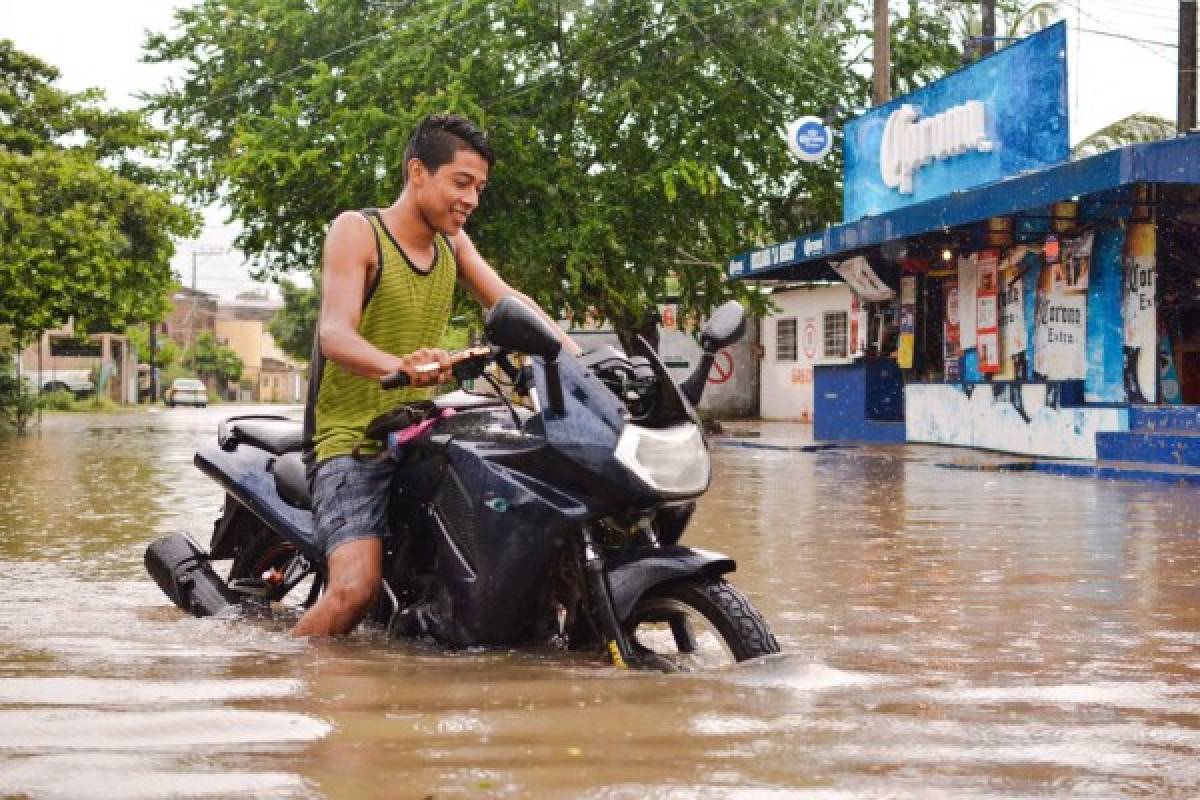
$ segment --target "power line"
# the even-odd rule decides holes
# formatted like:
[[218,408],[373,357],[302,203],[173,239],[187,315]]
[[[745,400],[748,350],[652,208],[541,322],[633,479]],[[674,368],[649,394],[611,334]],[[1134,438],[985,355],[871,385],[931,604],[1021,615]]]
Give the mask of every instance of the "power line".
[[[556,75],[569,67],[578,65],[586,60],[596,56],[612,57],[622,55],[647,44],[637,39],[649,31],[649,25],[643,25],[638,31],[609,45],[596,48],[572,60],[558,64],[536,79],[497,96],[489,103],[483,104],[484,108],[491,109],[509,100],[532,91],[556,76]],[[754,0],[740,0],[726,8],[703,17],[698,21],[705,21],[731,11],[735,8],[746,5]],[[631,41],[634,41],[631,46],[615,52],[611,49]],[[664,35],[654,38],[659,41],[666,39]]]
[[1080,33],[1084,33],[1118,39],[1134,43],[1143,44],[1172,49],[1178,49],[1178,44],[1153,40],[1122,34],[1086,28],[1076,28]]
[[791,107],[785,104],[766,91],[740,69],[735,61],[726,54],[698,24],[682,5],[676,0],[676,6],[683,15],[691,22],[691,26],[707,41],[714,51],[724,58],[736,74],[744,81],[770,101],[786,111],[791,111]]
[[[195,112],[203,111],[218,103],[252,94],[305,68],[314,66],[351,50],[357,49],[371,42],[391,35],[402,25],[400,21],[379,31],[348,43],[321,55],[301,60],[298,64],[283,71],[267,77],[248,87],[242,87],[235,91],[209,101],[195,108]],[[491,11],[490,6],[457,25],[442,32],[441,39],[460,30]],[[435,17],[441,14],[448,13],[449,9],[436,7],[414,18],[403,20],[408,26],[417,21]],[[402,8],[406,9],[415,4],[416,0],[411,0]],[[458,6],[463,5],[467,0],[458,0]]]

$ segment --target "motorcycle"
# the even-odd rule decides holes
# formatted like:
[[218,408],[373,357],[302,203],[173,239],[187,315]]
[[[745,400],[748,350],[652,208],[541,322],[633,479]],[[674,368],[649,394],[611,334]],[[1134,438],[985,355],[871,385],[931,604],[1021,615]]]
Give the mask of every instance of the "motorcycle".
[[[758,609],[724,578],[736,568],[733,558],[678,544],[711,477],[708,448],[696,409],[716,352],[741,337],[746,319],[738,303],[727,303],[714,313],[700,335],[703,355],[695,373],[677,385],[653,350],[639,338],[636,356],[607,345],[578,357],[564,355],[557,331],[519,299],[506,297],[488,312],[484,328],[488,345],[453,354],[453,375],[460,384],[491,383],[491,394],[456,390],[420,407],[408,407],[371,427],[399,463],[393,485],[381,591],[369,618],[395,636],[425,636],[449,647],[538,645],[605,654],[617,666],[673,671],[703,669],[779,652],[777,641]],[[207,552],[185,533],[164,537],[150,545],[144,558],[148,572],[176,605],[197,617],[273,607],[309,579],[304,606],[314,604],[327,578],[324,556],[315,542],[300,423],[280,417],[241,416],[220,423],[216,444],[197,451],[194,464],[226,490]],[[227,581],[218,576],[212,562],[231,559]],[[382,380],[386,388],[403,385],[408,377],[399,372]]]

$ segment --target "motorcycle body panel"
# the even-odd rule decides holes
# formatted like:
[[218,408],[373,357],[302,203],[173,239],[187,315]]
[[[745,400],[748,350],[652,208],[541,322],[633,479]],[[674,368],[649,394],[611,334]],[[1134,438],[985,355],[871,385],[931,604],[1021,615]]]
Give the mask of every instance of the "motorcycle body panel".
[[733,559],[718,553],[680,546],[668,546],[657,548],[634,548],[609,559],[606,565],[608,570],[607,577],[615,613],[620,620],[626,620],[638,599],[653,588],[672,581],[698,576],[713,578],[735,571],[736,565]]
[[493,460],[499,457],[519,463],[523,456],[536,460],[536,449],[512,449],[490,443],[455,439],[446,446],[446,471],[429,508],[439,552],[438,567],[443,586],[439,606],[445,626],[441,633],[453,645],[476,645],[522,642],[547,584],[546,577],[589,512],[585,503],[510,465]]
[[[272,468],[278,457],[263,450],[242,443],[231,451],[217,446],[204,446],[196,454],[194,460],[196,466],[225,489],[228,494],[265,525],[299,548],[306,556],[315,561],[323,561],[323,556],[314,540],[312,512],[288,505],[277,492]],[[233,544],[224,537],[230,533],[244,530],[243,526],[222,526],[218,524],[211,547],[214,557],[231,552]],[[227,516],[230,509],[227,501]]]

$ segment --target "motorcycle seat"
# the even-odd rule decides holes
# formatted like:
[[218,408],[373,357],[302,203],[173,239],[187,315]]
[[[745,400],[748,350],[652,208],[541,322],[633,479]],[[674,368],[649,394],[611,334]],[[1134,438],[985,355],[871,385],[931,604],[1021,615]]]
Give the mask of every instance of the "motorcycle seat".
[[254,415],[241,417],[233,417],[219,423],[218,441],[223,450],[232,451],[239,443],[245,443],[279,456],[303,450],[303,423],[289,418],[273,416]]
[[306,510],[311,510],[311,497],[306,472],[306,468],[300,452],[292,452],[283,455],[274,461],[272,469],[274,476],[276,489],[281,498],[291,506]]

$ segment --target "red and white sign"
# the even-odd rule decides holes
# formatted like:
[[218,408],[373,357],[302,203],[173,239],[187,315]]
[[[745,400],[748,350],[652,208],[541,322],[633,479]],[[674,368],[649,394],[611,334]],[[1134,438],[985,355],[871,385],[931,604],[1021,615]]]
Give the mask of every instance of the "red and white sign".
[[803,351],[806,357],[810,360],[816,358],[817,348],[817,331],[814,319],[806,319],[805,321],[802,341]]
[[707,377],[708,382],[714,384],[722,384],[728,382],[732,377],[734,370],[733,358],[728,351],[723,350],[717,353],[712,367]]
[[980,372],[987,374],[1000,372],[999,311],[999,298],[998,271],[1000,256],[997,250],[986,250],[979,253],[977,258],[976,313],[976,343]]

